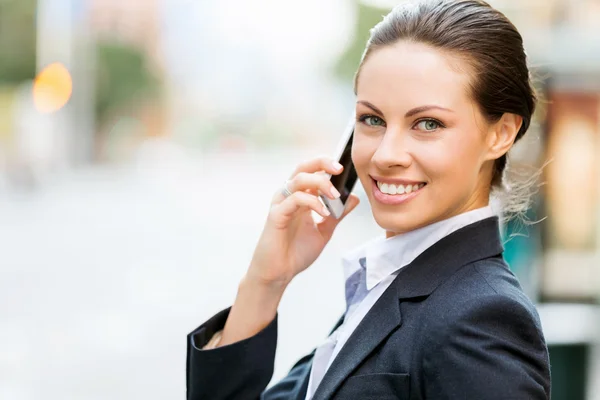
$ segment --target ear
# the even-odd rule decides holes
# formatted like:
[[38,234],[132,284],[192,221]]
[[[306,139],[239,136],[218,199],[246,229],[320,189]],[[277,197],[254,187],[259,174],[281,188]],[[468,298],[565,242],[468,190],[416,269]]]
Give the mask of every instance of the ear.
[[510,113],[505,113],[496,123],[492,125],[488,134],[488,150],[486,159],[491,160],[495,160],[501,157],[507,153],[513,145],[523,122],[523,118],[518,115]]

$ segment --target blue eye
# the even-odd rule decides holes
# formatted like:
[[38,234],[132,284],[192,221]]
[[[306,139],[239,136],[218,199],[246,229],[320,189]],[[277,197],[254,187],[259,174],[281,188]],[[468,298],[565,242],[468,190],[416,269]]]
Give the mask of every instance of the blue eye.
[[371,115],[365,115],[360,118],[360,121],[364,123],[368,126],[384,126],[385,122],[379,117]]
[[418,122],[416,126],[418,130],[427,131],[434,131],[442,127],[441,123],[435,120],[431,119],[426,119]]

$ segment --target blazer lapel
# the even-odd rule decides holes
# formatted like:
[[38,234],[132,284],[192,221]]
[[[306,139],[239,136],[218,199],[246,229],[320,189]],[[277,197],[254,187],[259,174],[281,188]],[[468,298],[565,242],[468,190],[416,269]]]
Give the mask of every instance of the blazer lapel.
[[329,399],[342,382],[379,344],[401,324],[401,314],[395,291],[390,286],[377,301],[372,309],[368,312],[344,345],[342,349],[336,357],[320,383],[312,399],[316,400]]
[[476,261],[501,254],[504,250],[500,240],[498,217],[492,217],[464,227],[445,237],[425,251],[410,264],[401,269],[398,275],[361,321],[330,366],[311,400],[329,400],[341,384],[376,347],[401,325],[400,300],[429,295],[442,283],[461,267]]

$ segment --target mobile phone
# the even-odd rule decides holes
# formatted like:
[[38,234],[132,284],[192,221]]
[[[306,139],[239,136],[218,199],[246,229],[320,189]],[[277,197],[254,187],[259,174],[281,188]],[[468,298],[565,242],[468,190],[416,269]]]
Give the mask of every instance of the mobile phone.
[[357,181],[357,173],[352,161],[351,154],[352,144],[355,125],[356,121],[354,115],[346,128],[340,141],[336,155],[337,160],[344,168],[341,174],[337,175],[330,175],[330,180],[333,185],[340,193],[340,197],[333,200],[321,194],[320,197],[327,208],[335,218],[339,219],[343,213],[348,199]]

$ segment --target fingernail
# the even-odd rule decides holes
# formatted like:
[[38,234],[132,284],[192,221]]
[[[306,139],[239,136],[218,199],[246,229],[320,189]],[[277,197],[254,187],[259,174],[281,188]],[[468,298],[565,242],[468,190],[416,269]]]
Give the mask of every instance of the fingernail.
[[330,211],[326,208],[328,207],[323,207],[323,213],[328,216],[330,215]]
[[331,193],[335,199],[339,198],[340,197],[340,193],[339,192],[336,188],[332,186],[331,189]]
[[344,167],[338,162],[334,162],[333,165],[334,170],[337,171],[341,170]]

